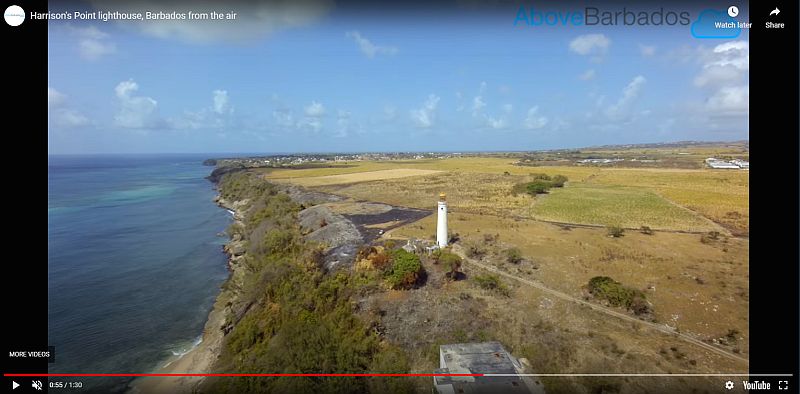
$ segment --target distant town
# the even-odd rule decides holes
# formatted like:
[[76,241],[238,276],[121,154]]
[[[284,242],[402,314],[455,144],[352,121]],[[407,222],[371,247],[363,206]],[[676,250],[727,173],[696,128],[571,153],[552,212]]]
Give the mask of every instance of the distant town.
[[[516,159],[516,165],[525,166],[588,166],[639,167],[736,169],[743,170],[749,169],[749,141],[740,141],[724,143],[687,141],[687,142],[613,145],[586,148],[507,152],[373,152],[351,153],[302,153],[210,159],[205,164],[221,167],[268,168],[314,168],[345,164],[349,162],[378,161],[406,161],[444,159],[474,157],[496,157]],[[720,148],[720,144],[736,150],[732,153],[730,149],[724,152],[716,151],[711,147]],[[710,157],[709,154],[719,154]]]

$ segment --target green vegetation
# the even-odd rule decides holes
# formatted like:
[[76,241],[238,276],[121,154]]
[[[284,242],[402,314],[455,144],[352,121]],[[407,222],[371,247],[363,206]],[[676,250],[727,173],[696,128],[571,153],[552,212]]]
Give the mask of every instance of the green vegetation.
[[[364,284],[354,275],[342,272],[326,275],[319,269],[320,251],[317,245],[305,241],[301,235],[296,221],[297,205],[273,186],[248,171],[225,175],[220,184],[221,194],[230,201],[251,199],[245,208],[245,223],[244,238],[247,242],[246,274],[238,277],[241,282],[230,283],[238,276],[233,276],[226,284],[225,289],[234,288],[238,297],[231,305],[226,321],[230,326],[230,331],[225,338],[219,359],[213,367],[214,371],[260,373],[327,373],[342,372],[361,373],[370,371],[391,372],[407,372],[410,368],[404,351],[384,342],[353,311],[352,298]],[[326,379],[304,378],[220,378],[204,380],[199,392],[409,392],[412,388],[408,381],[359,378]],[[411,267],[420,262],[396,252],[391,271],[404,282],[408,279],[405,272],[417,272]]]
[[388,285],[393,289],[410,289],[422,278],[425,273],[424,269],[421,264],[420,259],[417,255],[408,252],[402,249],[396,249],[390,252],[391,260],[391,268],[386,271],[386,280]]
[[509,263],[514,264],[518,264],[523,261],[523,257],[521,251],[517,248],[515,247],[511,247],[513,248],[506,249],[504,253],[506,261]]
[[645,314],[650,312],[650,307],[646,300],[645,294],[641,291],[627,287],[607,276],[598,276],[590,279],[588,285],[588,289],[591,294],[597,298],[606,301],[611,305],[617,307],[623,307],[632,311],[637,315]]
[[569,178],[563,175],[556,175],[552,176],[542,173],[535,173],[531,175],[533,181],[516,184],[512,188],[512,194],[517,195],[517,194],[526,193],[532,195],[543,194],[548,192],[552,188],[562,188]]
[[476,275],[471,278],[477,286],[483,289],[492,291],[503,296],[507,297],[511,297],[511,292],[509,288],[501,281],[497,275],[489,274],[483,275]]
[[449,272],[447,273],[447,277],[452,280],[457,280],[460,275],[460,269],[462,264],[462,260],[460,256],[451,252],[444,250],[439,251],[439,255],[438,260],[444,266],[448,268]]
[[531,216],[537,219],[557,222],[602,225],[616,225],[631,228],[638,228],[644,223],[654,229],[688,230],[693,231],[703,230],[707,231],[718,229],[718,227],[690,211],[674,205],[657,194],[644,188],[575,183],[566,188],[552,190],[548,198],[537,201],[530,209]]
[[624,230],[621,226],[612,225],[607,227],[607,233],[610,237],[619,238],[617,237],[622,237],[624,234]]

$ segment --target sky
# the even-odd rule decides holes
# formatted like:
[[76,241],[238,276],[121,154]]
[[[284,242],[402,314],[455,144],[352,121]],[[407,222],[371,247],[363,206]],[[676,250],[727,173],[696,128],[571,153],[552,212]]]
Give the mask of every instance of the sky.
[[[111,10],[126,12],[236,11],[236,20],[192,21],[123,21],[49,20],[48,25],[48,152],[52,154],[133,153],[167,153],[436,151],[534,150],[651,142],[744,140],[749,138],[749,42],[746,28],[729,38],[696,38],[689,26],[643,26],[529,25],[531,10],[563,13],[583,11],[582,6],[550,6],[527,3],[514,3],[483,6],[472,3],[383,8],[315,0],[279,3],[233,3],[210,5],[147,1],[124,4],[99,0],[52,6],[49,12]],[[691,10],[692,23],[699,18],[700,10]],[[735,20],[747,21],[746,8]],[[653,11],[651,5],[631,9]],[[725,12],[727,4],[714,8]]]

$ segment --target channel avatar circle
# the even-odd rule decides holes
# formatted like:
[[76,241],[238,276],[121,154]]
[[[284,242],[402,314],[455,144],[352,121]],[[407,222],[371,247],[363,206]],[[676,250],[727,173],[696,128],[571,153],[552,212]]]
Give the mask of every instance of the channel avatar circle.
[[16,5],[13,5],[8,7],[5,11],[4,18],[7,24],[11,26],[18,26],[24,22],[25,18],[25,14],[24,10],[20,7]]

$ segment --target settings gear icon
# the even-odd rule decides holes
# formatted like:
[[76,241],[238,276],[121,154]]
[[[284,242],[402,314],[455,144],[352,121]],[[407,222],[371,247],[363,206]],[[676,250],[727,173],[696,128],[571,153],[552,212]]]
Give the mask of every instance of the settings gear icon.
[[725,388],[728,390],[732,390],[734,387],[734,382],[729,380],[725,382]]

